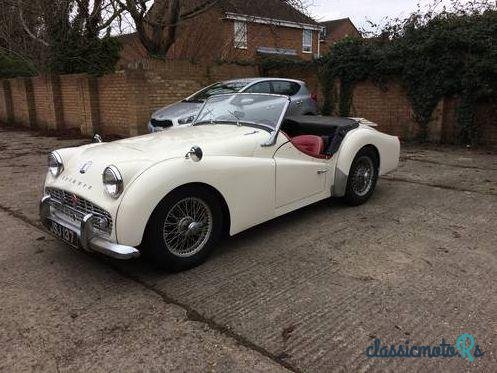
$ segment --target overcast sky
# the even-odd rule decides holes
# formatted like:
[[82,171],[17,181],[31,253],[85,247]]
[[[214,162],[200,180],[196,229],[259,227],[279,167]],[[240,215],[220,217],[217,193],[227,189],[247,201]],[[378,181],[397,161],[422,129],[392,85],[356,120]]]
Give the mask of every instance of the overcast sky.
[[[394,18],[399,17],[404,17],[416,10],[418,2],[425,7],[432,4],[434,0],[312,0],[311,13],[317,21],[322,21],[341,18],[350,17],[357,27],[368,29],[367,18],[377,23],[382,23],[386,17]],[[439,0],[449,5],[450,0]]]

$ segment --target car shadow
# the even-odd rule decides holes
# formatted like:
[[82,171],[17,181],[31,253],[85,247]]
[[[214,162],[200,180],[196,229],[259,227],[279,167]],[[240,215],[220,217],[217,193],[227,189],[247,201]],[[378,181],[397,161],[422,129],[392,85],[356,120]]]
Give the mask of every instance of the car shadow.
[[[306,223],[311,226],[316,223],[316,219],[324,214],[328,217],[333,217],[340,218],[342,213],[351,209],[360,209],[360,207],[351,207],[347,205],[339,199],[331,198],[307,206],[249,229],[231,237],[227,237],[222,240],[214,250],[208,261],[199,267],[186,271],[192,276],[205,273],[207,266],[210,272],[213,268],[212,261],[222,262],[224,259],[223,267],[230,264],[227,262],[234,260],[230,255],[238,251],[245,250],[262,237],[269,241],[278,239],[278,235],[284,232],[290,232]],[[184,278],[190,278],[184,272],[180,273],[168,272],[155,266],[145,256],[129,261],[120,261],[105,257],[104,260],[125,275],[146,280],[147,284],[153,286],[155,282],[162,281],[168,277],[173,276],[187,276]],[[384,189],[379,186],[368,203],[374,203],[384,197]]]

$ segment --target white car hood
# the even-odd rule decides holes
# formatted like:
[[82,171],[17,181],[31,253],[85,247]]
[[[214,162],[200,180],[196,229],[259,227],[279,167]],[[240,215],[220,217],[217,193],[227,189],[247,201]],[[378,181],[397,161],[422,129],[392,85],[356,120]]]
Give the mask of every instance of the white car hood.
[[154,161],[160,161],[166,159],[185,156],[192,146],[198,146],[202,148],[205,156],[251,156],[258,141],[263,142],[269,137],[269,132],[244,126],[240,127],[233,125],[203,125],[201,126],[172,128],[168,131],[131,138],[105,144],[87,149],[80,155],[84,157],[120,161],[143,159]]
[[193,102],[179,102],[174,104],[170,105],[155,112],[152,116],[153,119],[163,120],[168,119],[170,120],[177,119],[198,113],[202,107],[203,103]]
[[[57,150],[63,159],[64,169],[61,175],[55,178],[48,172],[45,187],[59,188],[78,195],[91,201],[108,211],[114,216],[117,211],[118,202],[105,194],[102,184],[102,175],[105,168],[110,165],[116,166],[121,173],[124,181],[125,188],[132,183],[134,179],[147,169],[157,163],[171,159],[185,156],[192,146],[198,146],[202,149],[204,157],[215,156],[252,156],[256,148],[270,137],[267,131],[244,126],[240,127],[233,125],[202,125],[204,126],[174,128],[168,131],[108,143],[92,144],[76,148],[70,148]],[[85,168],[85,172],[80,171]]]

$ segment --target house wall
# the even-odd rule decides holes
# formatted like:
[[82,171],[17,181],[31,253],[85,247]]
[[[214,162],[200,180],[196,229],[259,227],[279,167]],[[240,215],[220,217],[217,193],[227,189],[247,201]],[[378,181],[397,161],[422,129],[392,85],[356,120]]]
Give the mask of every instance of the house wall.
[[252,23],[247,23],[247,33],[248,49],[243,49],[235,48],[234,43],[234,22],[230,20],[223,20],[226,47],[222,57],[227,60],[233,59],[236,60],[254,60],[257,56],[257,50],[259,47],[280,48],[291,49],[296,51],[299,58],[310,61],[314,58],[314,55],[318,53],[318,41],[319,35],[317,31],[313,31],[313,49],[312,53],[303,53],[303,30],[294,28]]
[[[247,25],[248,49],[242,49],[234,48],[234,21],[225,19],[224,14],[215,8],[195,18],[181,23],[178,30],[178,38],[169,51],[167,58],[174,60],[191,60],[203,62],[245,60],[254,60],[257,56],[257,47],[283,48],[294,49],[298,57],[305,60],[312,60],[314,55],[318,53],[318,31],[313,31],[313,53],[303,53],[303,29],[266,25],[248,22]],[[124,68],[136,61],[147,57],[147,52],[136,35],[120,36],[123,47],[121,54],[121,59],[118,65]]]
[[323,53],[328,52],[333,45],[337,42],[347,37],[361,37],[361,35],[357,29],[352,22],[344,22],[336,25],[333,30],[329,31],[325,40],[321,42],[321,46]]

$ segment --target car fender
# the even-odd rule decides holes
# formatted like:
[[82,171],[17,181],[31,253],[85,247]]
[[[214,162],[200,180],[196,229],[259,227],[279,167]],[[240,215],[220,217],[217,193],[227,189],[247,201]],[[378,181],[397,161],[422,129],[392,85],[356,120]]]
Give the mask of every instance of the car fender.
[[336,166],[335,177],[332,193],[334,197],[342,197],[346,194],[346,189],[349,173],[354,159],[359,151],[364,147],[369,145],[373,146],[378,150],[380,163],[379,174],[383,175],[396,169],[398,165],[400,153],[400,143],[398,137],[387,135],[369,127],[362,126],[348,133],[340,147]]
[[119,207],[116,219],[116,229],[117,241],[121,244],[136,247],[141,243],[149,219],[155,209],[165,196],[179,187],[189,184],[198,183],[205,184],[217,190],[224,199],[228,207],[231,223],[229,230],[231,236],[235,234],[274,217],[275,185],[274,187],[275,169],[274,160],[270,158],[238,157],[233,156],[213,156],[204,158],[198,163],[190,159],[176,158],[158,163],[145,171],[126,189]]

